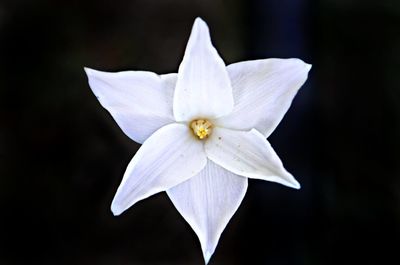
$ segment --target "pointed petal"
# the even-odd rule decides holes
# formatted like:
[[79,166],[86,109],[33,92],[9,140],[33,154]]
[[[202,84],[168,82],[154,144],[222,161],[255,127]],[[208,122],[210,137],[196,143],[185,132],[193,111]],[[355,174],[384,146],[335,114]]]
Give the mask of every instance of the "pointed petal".
[[213,131],[212,135],[205,144],[205,150],[208,158],[224,168],[236,174],[250,178],[260,179],[275,182],[294,188],[299,189],[300,185],[290,173],[285,170],[278,156],[263,135],[253,128],[251,131],[237,131],[216,127]]
[[205,166],[207,161],[202,142],[195,139],[189,130],[188,126],[174,123],[163,127],[157,131],[146,140],[129,164],[112,203],[111,209],[114,215],[118,215],[138,201],[148,197],[159,192],[164,191],[190,178],[200,172]]
[[142,143],[153,133],[164,125],[174,122],[172,107],[173,93],[177,74],[160,75],[151,72],[137,71],[129,71],[113,73],[103,72],[87,68],[85,68],[89,81],[90,86],[103,107],[108,110],[125,134],[138,143]]
[[219,126],[239,130],[248,130],[255,128],[267,137],[273,132],[289,108],[291,103],[299,88],[303,85],[307,78],[311,66],[298,59],[266,59],[264,60],[246,61],[229,65],[227,68],[232,84],[235,105],[233,111],[227,116],[221,118],[216,122]]
[[178,75],[174,97],[174,104],[173,109],[176,121],[189,121],[195,118],[214,118],[226,115],[232,111],[233,107],[233,101],[232,90],[224,62],[220,57],[211,42],[209,30],[205,22],[198,17],[195,21],[186,49],[184,57],[179,68]]
[[206,264],[214,252],[221,234],[231,218],[238,208],[245,195],[247,188],[247,178],[236,175],[222,168],[211,161],[208,161],[206,166],[200,173],[188,180],[168,190],[167,193],[174,205],[187,222],[188,222],[199,238],[201,245]]

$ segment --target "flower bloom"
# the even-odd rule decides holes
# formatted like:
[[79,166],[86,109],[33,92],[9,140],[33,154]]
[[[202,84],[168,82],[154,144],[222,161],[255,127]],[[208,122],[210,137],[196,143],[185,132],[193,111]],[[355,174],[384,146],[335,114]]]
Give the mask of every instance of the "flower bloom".
[[143,144],[129,164],[111,206],[114,215],[118,215],[137,202],[165,190],[176,208],[193,229],[199,238],[206,264],[214,252],[221,234],[243,199],[248,185],[248,178],[259,179],[275,182],[297,189],[301,186],[290,173],[285,170],[278,156],[266,139],[274,130],[285,114],[298,90],[306,80],[311,66],[298,59],[269,59],[239,62],[226,66],[211,42],[209,30],[205,22],[198,17],[194,23],[184,56],[177,73],[161,75],[144,71],[130,71],[114,73],[102,72],[86,68],[90,86],[103,107],[107,109],[124,132],[133,140]]

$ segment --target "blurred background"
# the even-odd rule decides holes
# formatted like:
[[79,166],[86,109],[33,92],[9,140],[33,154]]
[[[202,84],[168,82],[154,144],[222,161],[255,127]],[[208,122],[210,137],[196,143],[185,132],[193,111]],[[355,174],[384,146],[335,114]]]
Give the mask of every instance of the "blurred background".
[[114,217],[110,210],[110,204],[127,165],[140,146],[124,135],[107,111],[102,108],[90,90],[83,70],[85,66],[105,71],[146,70],[162,73],[177,72],[195,16],[201,16],[209,24],[213,42],[227,64],[239,61],[274,57],[283,58],[300,58],[313,65],[309,78],[298,94],[285,118],[269,139],[285,166],[303,185],[299,192],[274,183],[250,180],[248,192],[241,206],[223,233],[218,247],[209,264],[306,265],[311,264],[393,264],[398,258],[400,239],[400,2],[395,0],[235,0],[150,0],[142,1],[122,0],[104,1],[0,0],[0,264],[122,264],[130,265],[203,264],[200,246],[195,234],[163,193],[140,202],[119,217]]

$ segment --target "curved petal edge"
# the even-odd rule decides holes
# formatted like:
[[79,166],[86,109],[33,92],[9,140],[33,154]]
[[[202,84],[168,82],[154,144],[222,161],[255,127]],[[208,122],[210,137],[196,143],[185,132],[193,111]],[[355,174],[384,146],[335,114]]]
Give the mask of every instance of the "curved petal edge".
[[247,131],[237,131],[221,128],[215,128],[211,137],[205,144],[205,150],[208,158],[225,169],[237,174],[245,177],[270,181],[282,184],[292,188],[299,189],[300,185],[297,181],[283,166],[281,161],[269,143],[261,133],[254,129]]
[[221,235],[226,226],[240,205],[245,195],[248,184],[247,178],[239,176],[228,171],[211,161],[208,161],[206,167],[194,177],[168,190],[167,193],[176,208],[183,217],[189,224],[198,236],[202,249],[206,265],[207,264],[216,248]]
[[89,84],[93,92],[103,107],[108,110],[114,119],[125,134],[133,140],[139,143],[143,143],[150,135],[163,126],[174,122],[172,107],[173,101],[173,96],[176,79],[177,74],[158,75],[152,72],[138,71],[128,71],[112,73],[99,71],[88,68],[84,68],[88,78]]
[[232,83],[233,93],[235,103],[233,111],[229,115],[219,118],[216,122],[219,126],[237,130],[249,130],[255,128],[267,137],[273,132],[288,110],[296,94],[307,78],[311,65],[305,63],[299,59],[266,59],[262,60],[245,61],[226,66]]
[[231,84],[225,64],[212,44],[207,24],[198,17],[194,23],[189,39],[183,59],[179,67],[177,80],[174,97],[173,110],[175,119],[179,122],[192,120],[196,118],[215,118],[229,114],[233,108],[233,100]]
[[194,139],[186,125],[178,124],[171,124],[163,127],[157,131],[147,139],[130,162],[127,168],[122,181],[112,202],[111,209],[114,215],[118,215],[137,202],[159,192],[167,190],[183,182],[197,174],[206,166],[207,161],[203,146],[201,142]]

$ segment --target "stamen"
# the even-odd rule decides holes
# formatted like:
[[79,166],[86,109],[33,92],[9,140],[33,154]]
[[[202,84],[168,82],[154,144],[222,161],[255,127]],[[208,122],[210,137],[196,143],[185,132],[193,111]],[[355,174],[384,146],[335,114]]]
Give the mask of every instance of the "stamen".
[[211,134],[212,130],[212,123],[207,120],[202,119],[198,119],[191,122],[191,127],[195,135],[201,140],[208,137]]

